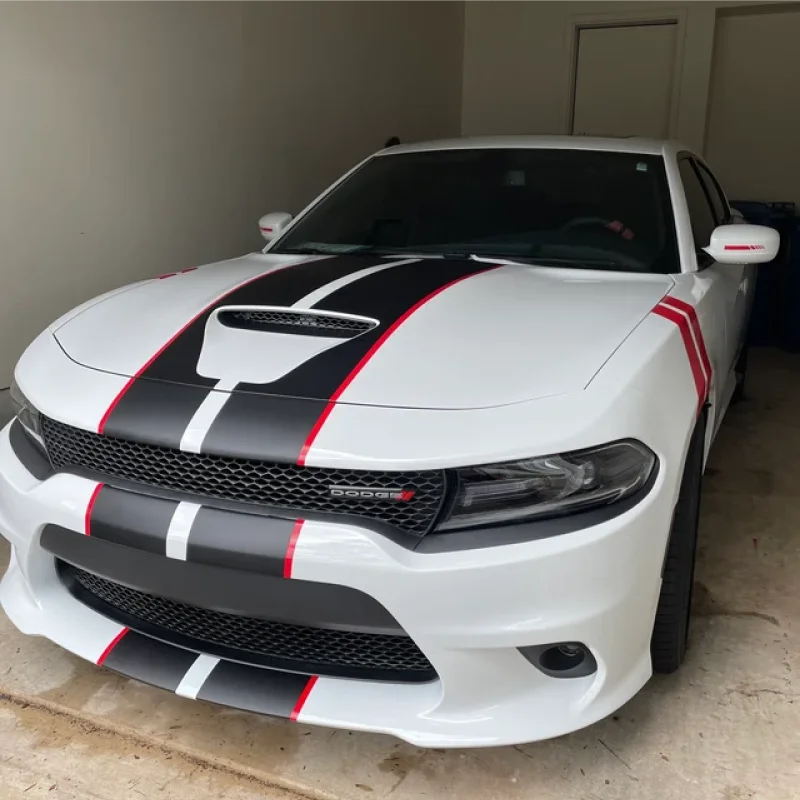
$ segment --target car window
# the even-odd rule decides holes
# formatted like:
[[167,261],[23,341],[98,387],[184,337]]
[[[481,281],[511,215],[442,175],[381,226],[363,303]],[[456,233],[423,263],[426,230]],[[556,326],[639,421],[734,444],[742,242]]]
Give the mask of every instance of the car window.
[[679,160],[679,168],[688,208],[695,245],[698,250],[702,247],[706,247],[710,243],[711,235],[717,223],[711,206],[705,190],[695,169],[689,158]]
[[641,272],[679,272],[675,242],[675,226],[662,156],[572,149],[516,148],[457,149],[391,154],[373,157],[315,205],[269,252],[296,252],[311,248],[333,251],[455,255],[462,252],[487,257],[520,258],[572,267],[593,267]]
[[713,206],[716,221],[717,225],[726,224],[730,218],[730,210],[724,194],[719,184],[711,173],[703,164],[695,160],[694,163],[697,169],[699,175]]

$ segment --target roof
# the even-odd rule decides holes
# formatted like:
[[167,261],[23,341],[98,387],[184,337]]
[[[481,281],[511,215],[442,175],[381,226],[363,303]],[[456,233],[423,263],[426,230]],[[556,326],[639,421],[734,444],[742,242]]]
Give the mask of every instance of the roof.
[[526,148],[595,150],[660,155],[679,149],[687,149],[670,140],[662,140],[633,137],[593,137],[573,135],[546,136],[542,135],[519,135],[515,136],[497,136],[467,137],[403,144],[380,151],[380,155],[459,149],[487,149],[491,148],[520,149]]

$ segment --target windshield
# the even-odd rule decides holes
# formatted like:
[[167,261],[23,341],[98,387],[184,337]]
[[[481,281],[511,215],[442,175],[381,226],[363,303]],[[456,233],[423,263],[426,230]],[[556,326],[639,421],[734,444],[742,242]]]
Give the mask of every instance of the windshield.
[[640,272],[678,272],[674,225],[663,160],[660,156],[585,150],[555,149],[461,149],[377,156],[368,161],[315,206],[281,238],[269,252],[355,252],[395,254],[424,254],[459,257],[475,256],[529,260],[536,263]]

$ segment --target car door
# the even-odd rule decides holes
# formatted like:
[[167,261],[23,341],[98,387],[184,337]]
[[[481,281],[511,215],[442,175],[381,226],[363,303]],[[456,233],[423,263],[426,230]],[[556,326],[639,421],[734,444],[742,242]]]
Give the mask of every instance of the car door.
[[[730,321],[732,354],[731,369],[734,367],[745,342],[755,291],[756,265],[725,265],[720,267],[727,281],[737,284],[729,321]],[[695,156],[694,161],[701,180],[712,204],[718,224],[728,224],[734,221],[727,198],[718,181],[708,166]]]
[[714,228],[730,221],[730,212],[727,203],[716,208],[701,176],[700,165],[693,155],[686,153],[679,155],[678,166],[688,208],[697,256],[698,277],[704,285],[702,315],[718,334],[714,339],[719,342],[719,351],[713,354],[715,400],[723,414],[735,385],[732,369],[735,362],[741,331],[741,323],[736,320],[736,312],[740,290],[744,277],[744,267],[737,265],[719,264],[701,250],[708,245]]

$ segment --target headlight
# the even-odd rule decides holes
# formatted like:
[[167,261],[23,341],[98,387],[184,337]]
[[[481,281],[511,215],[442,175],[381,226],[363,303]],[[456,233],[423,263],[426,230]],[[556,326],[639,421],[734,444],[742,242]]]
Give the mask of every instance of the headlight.
[[41,442],[41,421],[39,412],[30,402],[21,391],[15,380],[12,380],[9,393],[14,409],[17,418],[26,429],[29,432]]
[[617,502],[633,494],[646,484],[656,464],[656,457],[645,445],[634,441],[622,441],[594,448],[562,454],[458,470],[458,489],[446,520],[438,526],[438,530],[449,530],[569,514]]

